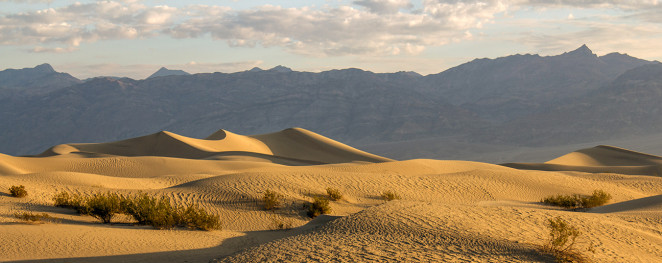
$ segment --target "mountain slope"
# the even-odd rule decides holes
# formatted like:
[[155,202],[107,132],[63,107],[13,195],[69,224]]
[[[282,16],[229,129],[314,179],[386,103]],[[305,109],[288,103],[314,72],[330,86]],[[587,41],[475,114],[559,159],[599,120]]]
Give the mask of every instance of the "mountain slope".
[[82,81],[66,73],[59,73],[54,70],[50,64],[42,64],[33,68],[13,69],[7,69],[0,72],[0,89],[15,89],[30,93],[36,93],[40,94],[81,83]]

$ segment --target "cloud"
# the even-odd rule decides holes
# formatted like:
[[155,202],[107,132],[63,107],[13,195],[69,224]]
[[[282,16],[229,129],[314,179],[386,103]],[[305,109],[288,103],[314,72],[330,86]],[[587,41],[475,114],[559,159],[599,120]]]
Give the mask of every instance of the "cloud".
[[[229,46],[250,47],[279,47],[291,53],[318,57],[331,56],[364,55],[374,56],[420,54],[428,48],[473,39],[474,33],[482,34],[488,24],[503,22],[499,15],[524,9],[573,8],[616,8],[625,12],[629,21],[644,21],[648,23],[662,23],[659,13],[662,9],[657,0],[604,1],[582,0],[575,1],[565,0],[548,1],[534,0],[419,0],[415,6],[411,0],[354,0],[347,4],[337,6],[284,8],[279,6],[266,5],[249,9],[236,10],[225,6],[192,5],[178,8],[166,6],[147,6],[145,1],[133,0],[105,1],[75,3],[62,7],[14,14],[0,15],[0,45],[33,45],[31,52],[54,52],[75,51],[77,47],[86,43],[111,39],[137,39],[158,36],[168,36],[174,38],[210,38],[226,42]],[[583,28],[587,32],[596,32],[593,24],[572,24]],[[563,19],[570,23],[579,23],[579,12],[572,11],[575,19]],[[545,26],[542,21],[533,21],[532,26]],[[43,48],[43,46],[57,46],[62,48]]]
[[365,7],[372,12],[377,13],[397,13],[401,9],[410,9],[414,7],[410,0],[357,0],[352,2],[353,4]]
[[51,48],[47,47],[37,46],[32,49],[28,50],[31,53],[69,53],[74,51],[78,49],[72,47],[68,47],[64,48],[60,47]]

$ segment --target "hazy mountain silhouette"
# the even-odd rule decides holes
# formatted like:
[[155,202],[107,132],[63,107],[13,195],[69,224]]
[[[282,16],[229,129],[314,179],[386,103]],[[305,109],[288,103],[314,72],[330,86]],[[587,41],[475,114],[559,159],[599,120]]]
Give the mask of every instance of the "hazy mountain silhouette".
[[291,127],[302,127],[353,145],[363,145],[416,140],[425,146],[438,139],[470,142],[475,148],[463,149],[463,154],[470,154],[473,149],[488,149],[477,145],[536,145],[591,141],[596,139],[658,132],[662,122],[658,102],[662,100],[661,63],[647,61],[616,53],[598,57],[585,45],[576,50],[555,56],[516,55],[494,59],[477,59],[437,74],[424,76],[411,72],[403,72],[379,74],[359,69],[334,70],[317,73],[296,71],[280,66],[267,70],[257,68],[237,73],[210,73],[187,75],[170,75],[139,80],[128,79],[96,78],[68,87],[53,88],[46,94],[23,93],[0,97],[0,126],[5,128],[0,130],[0,152],[14,154],[36,153],[58,143],[93,142],[117,140],[165,130],[192,137],[203,137],[221,128],[243,134],[255,134],[271,132]]
[[67,73],[57,73],[50,64],[42,64],[33,68],[13,69],[7,69],[0,72],[0,89],[17,89],[22,91],[20,92],[37,93],[43,93],[74,85],[83,82]]
[[168,76],[175,75],[181,76],[182,75],[190,75],[189,73],[182,70],[171,70],[164,67],[161,67],[160,69],[148,77],[148,79],[158,77]]

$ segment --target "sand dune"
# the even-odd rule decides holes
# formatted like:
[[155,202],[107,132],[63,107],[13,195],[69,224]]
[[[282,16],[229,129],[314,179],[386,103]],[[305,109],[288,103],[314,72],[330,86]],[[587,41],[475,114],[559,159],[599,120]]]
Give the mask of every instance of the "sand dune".
[[[644,168],[656,167],[657,157],[604,146],[583,150],[541,165],[603,169],[597,172],[520,170],[498,165],[465,161],[417,160],[395,161],[364,152],[300,128],[296,128],[270,134],[245,136],[221,130],[204,139],[197,139],[166,132],[111,143],[69,144],[58,145],[35,157],[19,157],[0,155],[0,190],[15,185],[25,185],[30,194],[25,198],[15,198],[0,194],[0,260],[50,260],[72,262],[206,262],[213,258],[225,262],[292,261],[440,261],[549,262],[552,258],[536,249],[547,236],[544,221],[558,215],[578,226],[583,233],[581,246],[584,250],[592,241],[597,253],[583,253],[597,262],[659,262],[662,257],[661,214],[662,179]],[[58,191],[67,191],[84,195],[108,191],[124,194],[145,193],[156,196],[168,196],[177,204],[195,204],[222,217],[223,231],[158,230],[132,225],[130,218],[121,218],[118,224],[104,225],[87,216],[76,215],[71,210],[52,207],[51,197]],[[589,194],[597,188],[613,194],[613,204],[594,209],[589,213],[564,211],[537,203],[541,198],[558,193]],[[324,195],[327,187],[338,188],[344,195],[343,200],[331,203],[332,214],[310,221],[302,207],[316,195]],[[21,211],[45,212],[58,219],[59,223],[27,225],[14,218],[12,213]],[[275,212],[263,211],[260,199],[267,188],[284,194],[283,207]],[[378,197],[385,189],[400,193],[402,200],[386,202]],[[293,230],[273,230],[277,221],[292,224]],[[618,169],[633,169],[632,173],[613,173]]]
[[519,169],[552,171],[576,171],[592,173],[613,173],[637,175],[641,175],[662,176],[662,157],[628,150],[616,147],[603,145],[590,148],[584,149],[567,154],[544,163],[508,163],[502,165]]

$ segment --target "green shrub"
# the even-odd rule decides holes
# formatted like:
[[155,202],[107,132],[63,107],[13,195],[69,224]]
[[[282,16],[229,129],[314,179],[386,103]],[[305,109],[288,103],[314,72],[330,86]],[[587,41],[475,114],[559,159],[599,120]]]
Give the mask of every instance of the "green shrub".
[[263,197],[264,207],[265,210],[274,210],[279,208],[281,204],[281,200],[284,196],[281,194],[271,190],[266,190]]
[[547,243],[543,247],[543,251],[548,252],[554,255],[558,262],[585,262],[586,260],[583,256],[576,251],[574,247],[578,237],[581,233],[577,228],[571,225],[560,217],[557,217],[552,219],[548,219],[546,226],[549,230],[549,238]]
[[338,201],[338,200],[342,199],[343,196],[339,189],[329,187],[325,189],[330,199],[334,201]]
[[312,218],[314,218],[322,214],[326,214],[330,212],[331,210],[329,203],[330,203],[328,199],[324,198],[325,197],[317,196],[319,197],[314,197],[314,199],[312,203],[310,203],[308,208],[307,215]]
[[78,195],[73,195],[66,192],[59,192],[53,198],[56,206],[76,209],[81,215],[91,215],[99,219],[104,223],[110,223],[113,217],[117,214],[125,214],[131,216],[140,225],[150,225],[157,229],[168,229],[176,227],[186,227],[192,229],[208,230],[219,229],[221,228],[220,218],[216,215],[211,214],[195,205],[190,205],[186,207],[172,205],[171,199],[167,197],[155,198],[144,193],[133,196],[124,196],[112,193],[100,194],[96,194],[90,198],[84,198]]
[[111,223],[112,218],[117,214],[124,212],[121,202],[122,198],[118,195],[110,192],[105,194],[96,194],[92,197],[87,200],[87,205],[90,210],[90,215],[100,220],[104,223]]
[[37,214],[30,212],[26,212],[20,213],[16,212],[15,214],[14,212],[14,217],[21,220],[31,223],[40,223],[43,221],[54,221],[54,218],[52,217],[46,213]]
[[383,200],[390,201],[398,199],[398,200],[402,198],[396,192],[389,190],[385,191],[381,194],[381,197]]
[[588,197],[583,199],[583,206],[586,208],[590,208],[600,206],[605,204],[611,200],[612,196],[608,193],[602,190],[594,190],[593,194],[592,195]]
[[568,195],[558,195],[547,197],[540,201],[546,204],[558,206],[568,209],[577,209],[590,208],[603,205],[607,203],[611,199],[611,195],[602,190],[595,190],[591,196],[583,196],[578,194]]
[[27,191],[25,190],[25,186],[22,185],[18,186],[14,186],[16,185],[9,187],[10,194],[11,196],[20,198],[28,195]]
[[187,227],[193,229],[206,230],[208,231],[221,228],[220,218],[217,215],[211,214],[195,205],[190,205],[184,210],[182,218]]
[[79,195],[74,194],[70,194],[67,192],[59,192],[53,197],[54,205],[58,207],[69,208],[76,210],[79,214],[84,215],[91,215],[91,209],[88,205],[88,201],[87,198],[82,197]]

